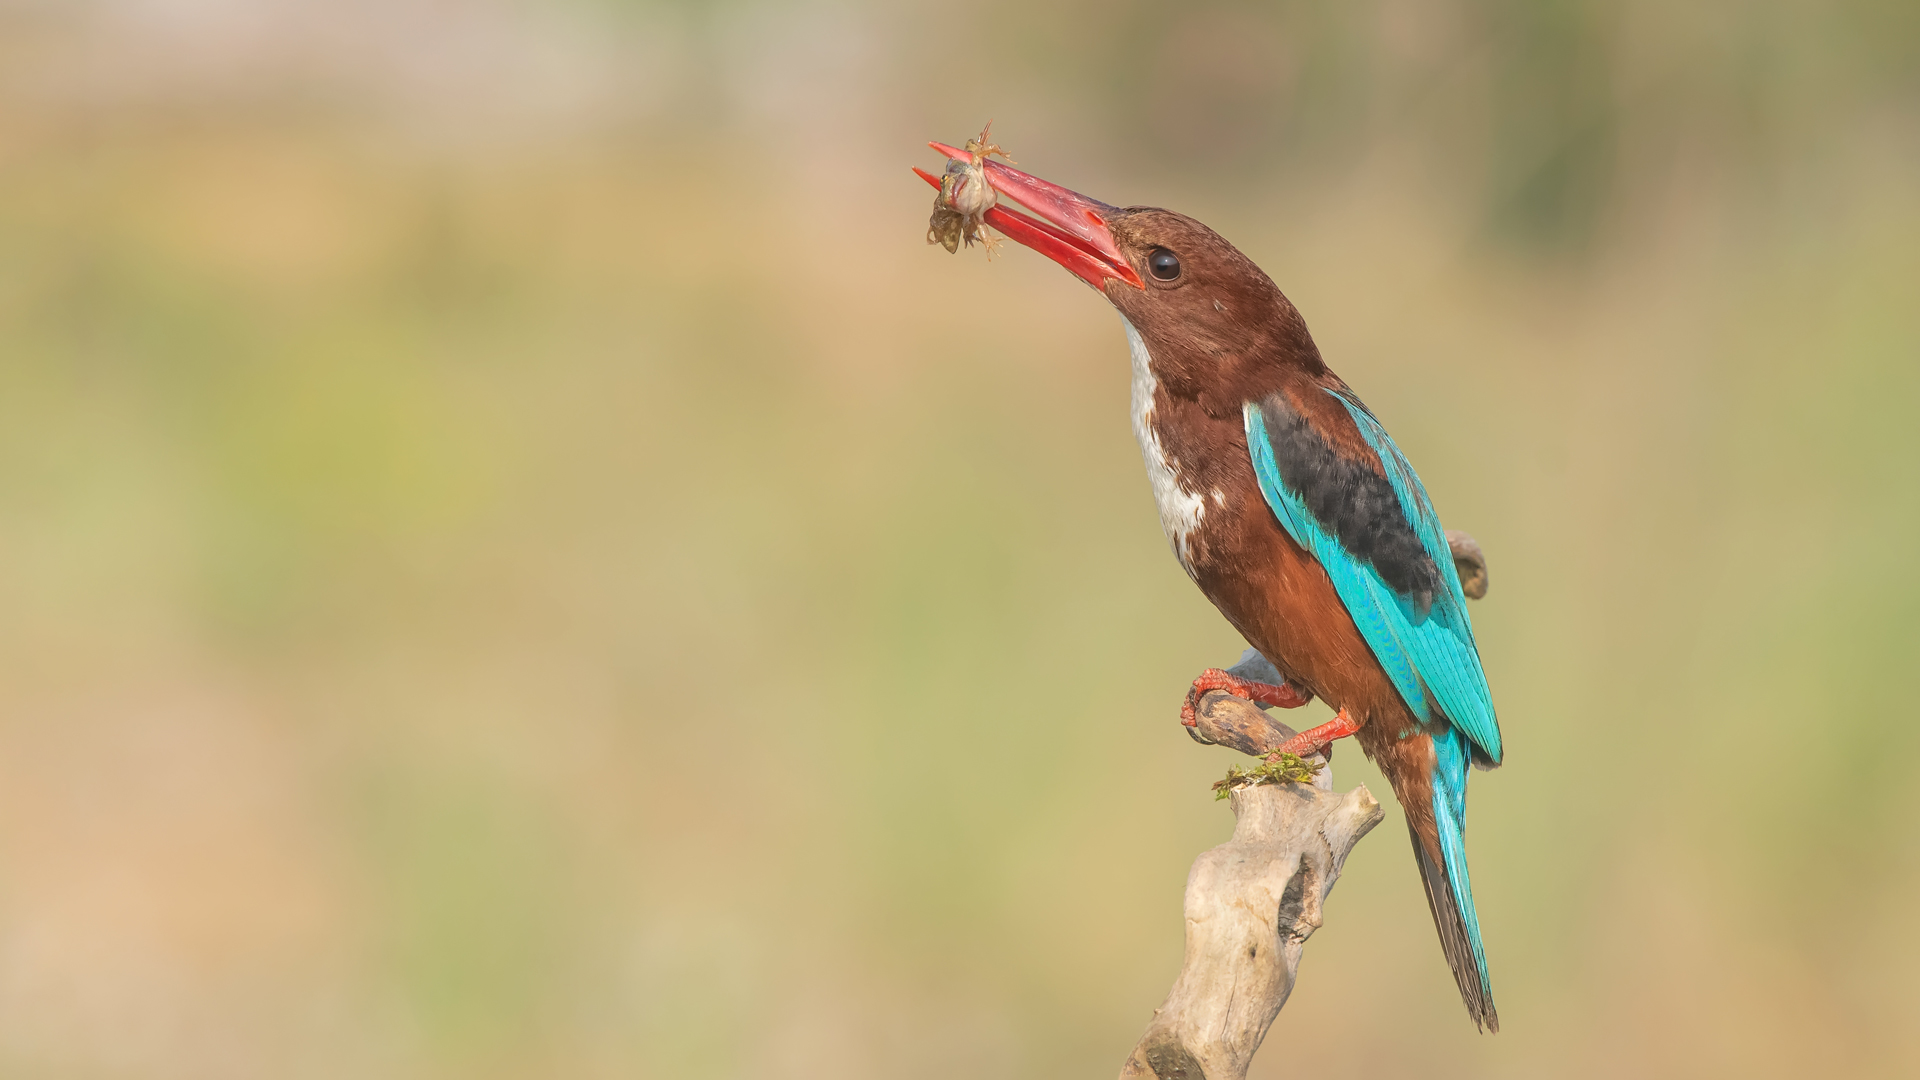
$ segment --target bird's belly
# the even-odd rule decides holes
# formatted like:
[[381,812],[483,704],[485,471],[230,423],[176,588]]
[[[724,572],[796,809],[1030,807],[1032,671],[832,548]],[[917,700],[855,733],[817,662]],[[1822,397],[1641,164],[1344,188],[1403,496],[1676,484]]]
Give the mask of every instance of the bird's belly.
[[1337,708],[1347,707],[1358,720],[1391,714],[1396,723],[1404,706],[1318,561],[1285,534],[1262,500],[1256,506],[1231,497],[1211,514],[1190,540],[1195,562],[1190,570],[1201,589],[1235,628],[1289,680]]

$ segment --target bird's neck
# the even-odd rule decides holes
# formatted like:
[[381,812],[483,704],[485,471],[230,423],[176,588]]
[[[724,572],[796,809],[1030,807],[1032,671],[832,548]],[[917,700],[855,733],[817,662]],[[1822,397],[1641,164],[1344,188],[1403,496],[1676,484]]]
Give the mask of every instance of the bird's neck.
[[[1193,575],[1193,534],[1247,494],[1237,489],[1252,485],[1244,432],[1243,405],[1279,394],[1314,414],[1341,408],[1324,390],[1345,388],[1345,384],[1320,362],[1317,351],[1301,358],[1312,362],[1277,362],[1269,356],[1205,355],[1145,332],[1122,313],[1131,362],[1131,420],[1165,534],[1181,564]],[[1194,373],[1212,367],[1212,378],[1198,379]]]

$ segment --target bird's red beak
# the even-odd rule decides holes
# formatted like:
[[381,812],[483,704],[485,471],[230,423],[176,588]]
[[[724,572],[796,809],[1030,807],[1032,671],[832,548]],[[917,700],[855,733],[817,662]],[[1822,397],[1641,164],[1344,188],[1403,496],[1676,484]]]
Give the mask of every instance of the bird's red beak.
[[[996,192],[1028,209],[1032,216],[1016,213],[999,204],[986,211],[984,222],[1008,237],[1048,256],[1100,292],[1108,280],[1117,279],[1137,288],[1145,288],[1142,279],[1119,250],[1105,220],[1116,208],[989,159],[985,164],[986,177]],[[928,146],[952,159],[971,160],[971,153],[935,141]],[[938,190],[941,185],[938,177],[916,167],[914,171]]]

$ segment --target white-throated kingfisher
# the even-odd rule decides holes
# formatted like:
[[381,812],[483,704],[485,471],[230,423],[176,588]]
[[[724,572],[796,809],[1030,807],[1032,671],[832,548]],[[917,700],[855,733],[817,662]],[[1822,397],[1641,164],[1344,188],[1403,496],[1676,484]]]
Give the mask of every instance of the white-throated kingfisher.
[[984,223],[1053,259],[1104,295],[1120,314],[1131,355],[1133,424],[1166,536],[1181,565],[1213,604],[1282,677],[1279,683],[1255,683],[1211,668],[1193,683],[1183,715],[1189,724],[1198,695],[1219,688],[1271,705],[1293,707],[1321,697],[1338,715],[1281,748],[1305,755],[1350,734],[1385,773],[1403,807],[1439,939],[1469,1013],[1483,1030],[1499,1029],[1465,856],[1464,815],[1469,767],[1501,764],[1501,737],[1449,545],[1423,484],[1376,417],[1322,359],[1298,310],[1251,260],[1199,221],[1161,208],[1110,206],[968,151],[932,142],[933,149],[983,172],[996,193],[1028,210],[1022,215],[997,204],[984,212]]

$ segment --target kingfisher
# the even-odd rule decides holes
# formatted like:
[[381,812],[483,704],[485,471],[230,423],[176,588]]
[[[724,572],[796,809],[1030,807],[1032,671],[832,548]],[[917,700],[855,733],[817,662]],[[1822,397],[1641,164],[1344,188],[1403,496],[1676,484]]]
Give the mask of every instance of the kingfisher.
[[[971,151],[929,143],[950,159],[948,174],[969,169],[992,185],[994,203],[978,218],[1009,238],[1049,257],[1102,294],[1119,313],[1131,359],[1131,421],[1167,540],[1185,573],[1271,667],[1278,681],[1256,681],[1211,668],[1194,680],[1181,715],[1190,726],[1199,696],[1218,689],[1267,705],[1294,708],[1320,697],[1337,715],[1279,748],[1302,755],[1329,751],[1332,741],[1351,735],[1385,774],[1404,810],[1433,921],[1466,1009],[1480,1030],[1498,1032],[1498,1018],[1469,879],[1463,826],[1469,769],[1502,763],[1501,735],[1447,537],[1424,486],[1379,419],[1324,361],[1299,311],[1254,262],[1207,226],[1184,214],[1153,207],[1108,205]],[[916,168],[936,188],[941,179]]]

